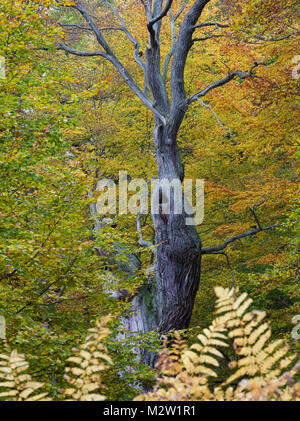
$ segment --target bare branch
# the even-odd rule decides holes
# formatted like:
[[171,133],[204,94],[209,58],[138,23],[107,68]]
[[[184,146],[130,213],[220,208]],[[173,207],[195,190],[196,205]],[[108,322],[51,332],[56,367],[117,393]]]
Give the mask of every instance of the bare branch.
[[235,289],[235,275],[233,270],[230,264],[229,257],[226,252],[222,251],[224,252],[220,251],[222,252],[218,252],[212,253],[210,254],[224,255],[226,257],[227,265],[230,270],[232,274],[233,289],[234,287]]
[[171,68],[171,87],[172,103],[170,120],[171,122],[171,127],[170,136],[176,138],[180,125],[185,114],[187,105],[186,100],[186,96],[184,80],[184,71],[188,54],[193,44],[192,37],[195,29],[194,28],[203,10],[210,0],[196,0],[190,8],[184,18],[179,30]]
[[205,108],[209,109],[214,116],[216,120],[218,123],[226,133],[233,141],[235,145],[238,145],[239,143],[234,137],[232,134],[231,130],[226,129],[225,127],[220,120],[216,114],[213,110],[211,106],[207,104],[202,100],[198,98],[198,100]]
[[144,0],[143,3],[144,5],[147,18],[148,23],[152,18],[152,0],[146,0],[146,3]]
[[269,226],[265,227],[256,228],[237,235],[230,238],[220,245],[215,247],[213,247],[205,248],[201,250],[201,254],[214,254],[217,252],[224,250],[227,246],[229,244],[235,241],[246,237],[255,235],[260,232],[274,228],[281,226],[281,224],[274,224]]
[[84,27],[77,24],[63,24],[59,23],[59,26],[63,28],[77,29],[87,31],[92,31],[92,29],[88,27]]
[[[266,42],[276,42],[288,39],[291,37],[299,34],[299,31],[294,32],[280,37],[265,37],[257,35],[253,35],[248,32],[244,30],[245,31],[241,31],[244,33],[249,37],[241,40],[238,35],[232,35],[232,38],[244,43],[244,44],[261,45],[265,43]],[[251,38],[254,40],[249,40],[247,39]],[[291,28],[294,29],[295,31],[295,28]]]
[[221,24],[214,22],[206,22],[194,26],[194,29],[206,27],[210,26],[214,26],[214,29],[213,29],[207,33],[206,32],[204,37],[198,37],[194,39],[193,38],[193,42],[207,40],[213,38],[218,38],[226,36],[224,35],[216,35],[212,33],[221,28],[226,28],[230,26],[226,24]]
[[269,38],[265,38],[260,36],[255,36],[255,39],[261,40],[266,42],[270,41],[275,42],[287,39],[291,37],[293,35],[298,34],[296,33],[291,33],[293,34],[288,34],[288,35],[277,38],[272,38],[274,37]]
[[[59,26],[63,28],[76,29],[93,32],[93,31],[91,28],[82,26],[77,24],[63,24],[59,23]],[[125,32],[123,27],[118,27],[113,26],[109,27],[97,27],[98,31],[105,31],[116,30]]]
[[134,56],[135,60],[139,65],[143,71],[144,73],[145,71],[145,65],[143,61],[141,60],[140,55],[140,46],[139,42],[135,39],[128,29],[123,18],[122,18],[118,12],[113,6],[113,5],[106,0],[103,0],[111,9],[122,25],[122,29],[126,35],[128,39],[132,42],[135,48],[134,49]]
[[[154,20],[152,17],[152,12],[148,11],[147,18],[148,22],[147,26],[149,31],[149,45],[146,49],[146,74],[147,78],[146,83],[150,90],[156,108],[165,116],[169,114],[170,106],[168,94],[161,74],[161,62],[160,64],[161,57],[159,45],[159,38],[161,26],[161,21],[157,18],[162,15],[161,8],[162,10],[162,0],[155,0],[153,7],[153,12]],[[150,3],[148,1],[148,8],[150,7]]]
[[262,205],[266,200],[266,198],[264,199],[260,202],[256,204],[254,204],[251,208],[251,212],[253,216],[258,227],[261,228],[261,226],[257,216],[255,212],[255,207],[258,207]]
[[[287,35],[276,37],[265,37],[257,35],[253,35],[248,32],[244,30],[242,32],[251,37],[259,41],[266,42],[275,42],[284,40],[290,38],[291,36],[299,34],[299,31],[294,32]],[[200,28],[211,26],[215,26],[215,29],[224,28],[228,28],[231,26],[227,24],[222,24],[215,22],[203,22],[205,23],[198,24],[194,26],[195,29]],[[259,43],[252,42],[242,41],[248,43],[258,44]],[[237,37],[232,37],[235,38]]]
[[87,12],[83,6],[78,0],[74,5],[70,6],[72,8],[80,12],[80,13],[89,25],[96,37],[99,44],[103,47],[107,54],[112,55],[113,55],[113,53],[111,49],[104,39],[96,25],[91,17]]
[[184,3],[178,12],[175,16],[174,18],[174,22],[176,22],[176,21],[180,16],[184,10],[189,1],[190,0],[185,0]]
[[193,43],[199,41],[203,41],[213,38],[218,38],[225,37],[225,35],[220,35],[210,34],[212,35],[208,35],[205,37],[192,39],[194,40],[192,41]]
[[299,31],[286,35],[279,37],[265,37],[257,35],[252,35],[248,33],[246,32],[248,31],[243,31],[243,32],[251,37],[251,36],[255,39],[259,41],[268,42],[275,42],[284,40],[290,38],[291,36],[299,34]]
[[156,17],[148,22],[147,26],[150,36],[151,44],[153,47],[156,43],[155,36],[155,32],[153,27],[155,23],[159,22],[164,16],[166,16],[170,9],[173,2],[173,0],[167,0],[167,3],[165,7],[161,13]]
[[160,15],[153,19],[148,23],[148,27],[149,26],[153,27],[153,25],[163,18],[165,16],[166,16],[170,9],[173,2],[173,0],[168,0],[166,5],[164,9],[161,13]]
[[59,50],[63,50],[71,54],[84,57],[100,56],[105,58],[108,59],[108,55],[106,53],[99,51],[87,52],[89,51],[81,51],[73,49],[64,44],[63,44],[60,43],[56,45],[56,49]]
[[175,23],[175,19],[172,14],[171,10],[169,11],[170,17],[171,30],[172,38],[172,45],[167,55],[166,56],[164,63],[163,74],[162,78],[164,83],[166,82],[167,75],[170,61],[173,55],[174,55],[176,44],[176,34]]
[[156,109],[151,101],[144,94],[132,78],[127,70],[117,58],[111,48],[107,43],[91,17],[81,3],[82,2],[77,1],[74,5],[70,6],[76,10],[79,11],[94,33],[98,42],[102,47],[106,54],[102,56],[104,57],[112,63],[118,71],[126,83],[138,97],[142,101],[144,105],[148,107],[159,120],[166,124],[165,117]]
[[222,28],[227,28],[230,26],[226,24],[222,24],[214,22],[205,22],[200,24],[194,25],[194,29],[205,27],[211,26],[215,26],[217,28],[215,29]]
[[228,74],[226,77],[219,80],[209,85],[201,91],[196,94],[195,94],[187,99],[187,103],[188,105],[193,102],[204,96],[211,90],[219,87],[230,82],[231,81],[236,77],[240,77],[240,79],[244,79],[253,77],[253,70],[260,65],[262,65],[266,66],[266,64],[261,62],[255,62],[254,64],[249,71],[250,72],[236,71]]
[[205,248],[201,250],[201,254],[215,254],[220,252],[226,248],[228,244],[232,243],[233,242],[246,237],[255,235],[260,232],[274,228],[282,226],[282,224],[274,224],[269,226],[263,227],[260,223],[256,214],[254,208],[259,206],[264,203],[266,199],[265,199],[260,202],[252,206],[251,211],[257,224],[257,227],[251,230],[245,232],[241,234],[236,235],[226,240],[225,242],[218,246],[214,247]]
[[97,29],[100,31],[113,30],[125,31],[124,30],[124,28],[120,27],[101,27]]

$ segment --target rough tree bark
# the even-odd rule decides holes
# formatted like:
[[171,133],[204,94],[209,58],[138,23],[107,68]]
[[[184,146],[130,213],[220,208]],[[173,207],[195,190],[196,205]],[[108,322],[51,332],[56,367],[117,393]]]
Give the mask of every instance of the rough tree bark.
[[[190,97],[186,97],[184,78],[184,71],[188,54],[194,42],[200,39],[193,39],[194,32],[197,28],[213,25],[219,29],[227,26],[216,23],[198,23],[201,14],[209,0],[194,0],[189,7],[187,0],[175,17],[171,12],[172,0],[141,1],[145,9],[149,39],[149,44],[145,53],[145,62],[142,61],[138,43],[130,33],[119,13],[109,1],[104,0],[105,5],[112,10],[122,27],[113,29],[122,31],[134,45],[134,58],[144,73],[145,86],[142,90],[116,56],[102,34],[105,29],[97,26],[86,2],[76,1],[72,8],[76,10],[90,32],[93,33],[100,47],[100,51],[79,51],[64,44],[58,44],[57,48],[82,57],[101,56],[113,64],[129,87],[152,112],[155,122],[153,137],[156,153],[159,180],[166,179],[170,181],[176,179],[183,180],[184,172],[177,144],[177,137],[183,119],[189,105],[205,95],[211,90],[228,83],[236,77],[245,78],[253,76],[253,69],[262,63],[255,62],[249,72],[237,71],[231,73]],[[171,203],[170,214],[157,213],[152,215],[156,237],[155,242],[157,246],[155,264],[155,276],[150,284],[144,285],[132,302],[132,315],[125,317],[123,324],[131,332],[137,330],[144,332],[155,330],[162,334],[174,329],[183,329],[189,326],[196,293],[199,286],[202,254],[216,253],[227,245],[209,249],[201,249],[201,242],[195,227],[185,223],[185,214],[174,214],[174,203]],[[172,29],[172,46],[169,53],[165,59],[163,75],[161,71],[160,32],[162,23],[169,16]],[[171,99],[168,95],[165,82],[166,76],[171,58]],[[188,7],[177,36],[175,30],[175,20]],[[243,236],[252,235],[270,227],[258,227],[255,232],[246,232]],[[148,354],[144,360],[151,361]]]

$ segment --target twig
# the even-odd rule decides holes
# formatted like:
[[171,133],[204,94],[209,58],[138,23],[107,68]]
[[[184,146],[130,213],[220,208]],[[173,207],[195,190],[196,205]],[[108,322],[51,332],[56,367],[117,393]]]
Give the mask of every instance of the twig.
[[227,261],[227,265],[230,270],[231,270],[232,276],[232,284],[234,289],[235,287],[235,275],[233,270],[230,264],[229,257],[226,252],[222,251],[224,252],[220,251],[222,252],[216,252],[211,254],[220,254],[225,256]]
[[203,106],[211,111],[218,123],[227,134],[233,141],[235,145],[238,145],[239,143],[233,136],[231,130],[226,129],[222,123],[219,119],[215,112],[213,110],[211,106],[207,104],[202,100],[198,98],[198,100]]
[[282,224],[275,224],[268,226],[265,227],[261,226],[257,217],[254,210],[255,207],[259,206],[265,202],[265,199],[259,203],[255,204],[252,206],[251,211],[253,215],[258,226],[255,228],[251,230],[245,232],[241,234],[236,235],[226,240],[225,242],[218,246],[206,248],[202,249],[200,253],[203,254],[215,254],[223,250],[227,247],[227,245],[235,241],[246,237],[255,235],[260,232],[274,228],[282,226]]

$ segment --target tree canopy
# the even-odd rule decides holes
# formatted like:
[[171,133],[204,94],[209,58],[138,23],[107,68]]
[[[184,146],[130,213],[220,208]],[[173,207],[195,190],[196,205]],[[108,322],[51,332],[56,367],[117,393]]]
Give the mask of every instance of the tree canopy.
[[[153,290],[148,288],[156,275],[163,279],[166,251],[158,247],[162,262],[145,243],[159,244],[164,232],[163,222],[148,215],[110,215],[107,221],[93,213],[98,197],[95,184],[105,177],[118,183],[119,171],[126,171],[130,179],[150,180],[166,174],[155,139],[155,128],[168,127],[162,151],[176,169],[178,177],[193,179],[205,179],[204,222],[193,228],[201,240],[201,278],[191,305],[188,326],[174,325],[191,345],[202,329],[209,326],[214,318],[215,287],[229,288],[238,287],[253,299],[254,305],[267,312],[275,338],[285,340],[299,353],[299,343],[292,338],[293,319],[299,312],[300,302],[297,257],[298,235],[297,115],[299,110],[297,61],[299,26],[296,19],[299,6],[294,0],[272,2],[268,0],[156,1],[120,0],[108,1],[4,0],[0,6],[0,54],[5,60],[5,77],[0,79],[0,176],[1,196],[0,315],[6,319],[6,342],[0,343],[1,353],[10,348],[26,354],[32,378],[45,383],[47,391],[60,401],[67,386],[64,375],[67,360],[97,319],[111,314],[112,339],[106,345],[114,364],[104,371],[102,379],[110,399],[132,399],[138,392],[134,382],[153,383],[154,368],[130,358],[134,349],[155,353],[162,344],[157,332],[162,326],[143,330],[134,336],[120,335],[122,317],[132,311],[132,302],[143,293],[145,309],[153,312]],[[121,293],[118,299],[107,293],[108,284]],[[167,141],[169,137],[177,147],[169,153]],[[179,231],[178,238],[194,234]]]

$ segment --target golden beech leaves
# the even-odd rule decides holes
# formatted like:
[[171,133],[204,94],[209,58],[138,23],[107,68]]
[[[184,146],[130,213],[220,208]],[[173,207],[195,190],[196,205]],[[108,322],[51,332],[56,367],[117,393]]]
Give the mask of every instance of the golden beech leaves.
[[[0,5],[0,55],[5,58],[6,78],[0,80],[0,172],[1,198],[0,309],[6,319],[12,347],[25,354],[38,356],[29,364],[33,372],[39,372],[41,383],[31,381],[24,356],[16,352],[0,356],[1,399],[25,400],[51,398],[38,392],[49,378],[57,380],[53,387],[59,396],[67,381],[69,385],[62,397],[72,400],[102,400],[101,374],[112,363],[101,340],[108,334],[104,319],[100,321],[76,354],[70,356],[71,343],[80,341],[90,320],[106,312],[124,313],[124,302],[113,301],[104,292],[103,287],[110,263],[105,255],[97,256],[94,249],[102,247],[109,256],[113,243],[122,239],[140,258],[143,268],[149,266],[149,251],[137,246],[136,217],[116,217],[116,223],[95,236],[88,207],[94,198],[88,197],[96,181],[104,177],[116,179],[119,170],[127,171],[130,177],[150,180],[158,174],[152,133],[154,124],[151,114],[126,86],[117,71],[100,57],[75,57],[54,48],[58,41],[89,51],[100,49],[90,30],[74,30],[75,25],[87,25],[72,7],[59,8],[55,0],[3,0]],[[290,370],[291,356],[280,339],[270,343],[271,332],[263,311],[248,310],[258,298],[260,308],[267,311],[275,337],[289,337],[292,317],[298,314],[299,286],[296,256],[297,241],[292,232],[297,215],[297,128],[299,106],[297,102],[298,82],[293,76],[299,51],[296,0],[210,0],[199,22],[218,22],[229,27],[198,27],[193,34],[196,39],[211,34],[219,37],[193,43],[185,69],[186,95],[191,95],[236,70],[248,71],[256,60],[268,64],[255,69],[253,79],[234,79],[231,83],[209,92],[203,103],[196,101],[188,110],[179,133],[178,142],[187,179],[205,179],[205,221],[198,229],[204,248],[221,242],[228,237],[248,230],[255,223],[249,210],[254,204],[266,199],[258,214],[262,224],[290,221],[290,225],[231,244],[227,250],[237,283],[252,296],[217,287],[216,319],[211,323],[211,305],[217,278],[221,287],[232,283],[224,256],[207,256],[202,267],[202,283],[197,294],[191,326],[196,328],[201,319],[206,327],[190,348],[177,334],[172,347],[162,350],[157,368],[163,375],[148,398],[169,399],[299,399],[299,385],[290,380],[298,369]],[[133,36],[140,44],[140,58],[144,60],[148,37],[144,8],[140,0],[114,0],[114,5]],[[144,75],[133,58],[133,46],[123,30],[103,30],[103,35],[139,86],[143,87]],[[82,2],[91,8],[98,26],[120,27],[120,22],[107,3],[91,1]],[[172,44],[172,30],[168,15],[162,20],[161,39],[162,66]],[[231,352],[236,356],[229,364],[231,371],[222,388],[212,388],[225,364],[223,355]],[[115,279],[118,286],[136,292],[146,277],[131,278],[119,276]],[[145,219],[144,236],[150,239],[154,236],[151,218]],[[184,0],[173,0],[171,11],[174,17],[179,12]],[[176,34],[192,1],[175,22]],[[166,75],[166,87],[170,95],[170,68]],[[72,6],[73,0],[61,0],[60,6]],[[116,352],[118,362],[126,366],[127,361]],[[67,357],[67,371],[61,368]],[[266,294],[275,290],[273,297]]]

